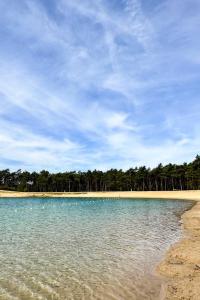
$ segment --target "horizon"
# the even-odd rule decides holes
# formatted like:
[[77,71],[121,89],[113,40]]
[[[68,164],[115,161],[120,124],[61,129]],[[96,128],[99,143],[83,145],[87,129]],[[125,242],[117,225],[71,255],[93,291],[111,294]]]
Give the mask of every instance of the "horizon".
[[0,24],[0,37],[1,41],[0,56],[0,153],[1,157],[0,168],[13,170],[22,169],[31,172],[38,170],[47,170],[51,172],[98,170],[122,169],[126,170],[134,166],[156,167],[160,162],[164,165],[169,163],[180,164],[193,161],[200,148],[200,124],[199,113],[200,109],[199,92],[200,69],[198,29],[200,24],[200,2],[196,0],[154,0],[150,1],[140,0],[100,0],[92,1],[42,0],[18,1],[9,0],[0,2],[1,15]]

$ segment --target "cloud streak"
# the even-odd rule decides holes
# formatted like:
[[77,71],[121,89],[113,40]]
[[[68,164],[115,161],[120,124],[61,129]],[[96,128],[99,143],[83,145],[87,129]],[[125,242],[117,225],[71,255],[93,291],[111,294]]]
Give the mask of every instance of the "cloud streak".
[[0,145],[1,162],[0,168],[22,168],[32,170],[48,169],[52,171],[118,167],[125,169],[134,165],[146,164],[152,166],[160,163],[189,161],[196,155],[200,145],[200,124],[198,112],[200,104],[198,100],[199,90],[199,56],[200,44],[197,30],[200,24],[199,4],[197,0],[188,0],[172,2],[168,0],[156,2],[152,1],[150,6],[143,0],[103,0],[91,1],[69,0],[33,1],[23,0],[19,3],[10,0],[0,3],[2,13],[0,21],[0,37],[1,41],[0,56]]

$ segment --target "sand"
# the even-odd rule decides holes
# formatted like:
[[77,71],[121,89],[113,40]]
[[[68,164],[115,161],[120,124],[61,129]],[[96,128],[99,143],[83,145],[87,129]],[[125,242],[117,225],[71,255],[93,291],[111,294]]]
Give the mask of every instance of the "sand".
[[180,241],[176,244],[171,247],[168,252],[163,262],[158,266],[157,271],[166,278],[167,278],[167,282],[164,287],[164,299],[169,300],[181,299],[182,300],[200,300],[200,202],[197,202],[195,206],[190,210],[183,214],[182,219],[183,224],[185,232],[185,238]]
[[89,197],[122,198],[172,199],[195,200],[196,202],[192,209],[183,214],[182,221],[185,234],[184,238],[170,248],[164,259],[157,268],[157,272],[163,277],[164,282],[162,299],[171,300],[200,300],[200,191],[161,191],[156,192],[152,191],[144,192],[100,192],[78,193],[35,193],[18,192],[0,191],[0,197],[81,197],[85,198]]
[[20,192],[4,191],[0,191],[0,197],[84,197],[89,197],[122,198],[141,198],[164,199],[178,199],[193,200],[200,201],[200,190],[196,191],[152,191],[138,192],[134,191],[116,192],[95,192],[75,193],[71,193],[65,192],[67,193],[37,192]]

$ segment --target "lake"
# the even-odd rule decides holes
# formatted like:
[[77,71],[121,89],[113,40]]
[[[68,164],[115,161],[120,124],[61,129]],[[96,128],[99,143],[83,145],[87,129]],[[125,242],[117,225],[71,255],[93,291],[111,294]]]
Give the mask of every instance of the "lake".
[[0,198],[0,300],[34,300],[55,299],[66,300],[70,299],[81,300],[99,299],[106,300],[122,299],[153,300],[158,299],[162,282],[160,278],[155,275],[155,267],[164,256],[169,246],[181,237],[180,215],[187,209],[191,208],[192,202],[176,200],[114,199],[48,198],[34,198],[18,199]]

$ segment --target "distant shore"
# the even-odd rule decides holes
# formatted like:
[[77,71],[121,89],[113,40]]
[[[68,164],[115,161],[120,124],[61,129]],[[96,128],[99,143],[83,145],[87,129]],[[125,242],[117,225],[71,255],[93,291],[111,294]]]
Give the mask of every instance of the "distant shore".
[[182,219],[183,227],[186,232],[185,237],[169,249],[164,259],[157,268],[157,272],[167,280],[164,289],[164,299],[169,300],[199,300],[200,290],[200,213],[200,190],[191,191],[155,191],[137,192],[133,191],[121,192],[99,192],[77,193],[70,193],[22,192],[0,191],[0,197],[12,198],[19,197],[17,198],[32,197],[64,197],[69,198],[73,197],[90,198],[115,198],[117,199],[122,198],[168,199],[193,200],[197,202],[192,208],[192,209],[183,214]]
[[73,193],[65,192],[66,193],[58,192],[26,192],[6,191],[0,190],[0,197],[56,197],[64,197],[68,198],[73,197],[77,197],[86,198],[90,197],[99,198],[97,197],[103,198],[101,197],[110,198],[132,198],[167,199],[176,199],[191,200],[200,201],[200,190],[182,191],[126,191],[103,192],[89,192],[79,193],[71,192]]

